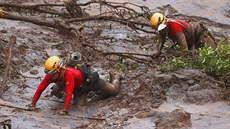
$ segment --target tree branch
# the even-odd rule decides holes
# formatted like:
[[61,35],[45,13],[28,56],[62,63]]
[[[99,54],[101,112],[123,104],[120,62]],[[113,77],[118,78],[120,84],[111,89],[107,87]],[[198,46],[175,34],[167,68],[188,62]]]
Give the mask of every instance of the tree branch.
[[1,88],[0,92],[0,96],[3,94],[7,87],[7,81],[9,77],[10,66],[11,62],[12,52],[13,45],[16,44],[16,37],[15,36],[11,36],[10,39],[10,45],[8,53],[7,64],[5,71],[5,72]]
[[137,53],[133,53],[119,52],[103,52],[104,55],[130,55],[143,56],[150,57],[153,55],[143,54]]
[[57,15],[64,17],[66,17],[66,15],[55,10],[50,10],[52,9],[46,10],[48,9],[43,9],[40,7],[45,7],[60,6],[64,6],[64,4],[42,4],[26,5],[21,4],[5,3],[0,3],[0,7],[12,8],[21,9],[25,9],[33,11],[41,12],[42,13],[46,13],[50,14]]
[[40,20],[32,17],[27,17],[15,15],[9,13],[4,11],[3,10],[2,14],[0,10],[0,18],[3,18],[12,20],[16,20],[29,22],[37,25],[41,25],[53,28],[57,28],[57,25],[53,22]]

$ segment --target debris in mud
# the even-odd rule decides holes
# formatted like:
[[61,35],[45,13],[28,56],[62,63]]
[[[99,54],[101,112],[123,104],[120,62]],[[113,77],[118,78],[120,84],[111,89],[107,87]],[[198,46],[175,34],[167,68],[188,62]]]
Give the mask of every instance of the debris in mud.
[[39,73],[38,70],[32,70],[31,69],[30,74],[35,75],[37,75]]
[[11,119],[6,119],[8,118],[4,119],[1,117],[0,120],[0,127],[2,127],[4,129],[11,129]]
[[11,36],[10,39],[10,46],[8,51],[7,62],[5,70],[5,72],[3,80],[1,83],[0,92],[0,96],[4,93],[7,88],[7,81],[9,77],[10,71],[11,62],[12,54],[13,45],[16,44],[16,37],[15,36]]
[[[17,42],[13,48],[12,59],[9,79],[7,84],[10,88],[1,96],[11,104],[2,103],[0,114],[9,115],[6,119],[0,120],[3,122],[10,119],[12,128],[36,128],[50,128],[54,129],[59,128],[117,128],[132,129],[139,128],[143,129],[162,128],[195,128],[216,127],[215,121],[218,116],[218,122],[228,126],[230,113],[228,105],[215,103],[208,107],[202,104],[217,102],[223,100],[222,91],[224,89],[218,81],[199,70],[191,69],[180,70],[173,72],[165,73],[155,70],[156,66],[160,65],[171,53],[167,53],[158,60],[152,60],[149,55],[153,53],[155,49],[156,36],[150,27],[147,19],[149,11],[156,11],[169,12],[169,16],[189,20],[199,20],[208,25],[213,26],[216,36],[220,39],[224,37],[227,41],[228,30],[229,26],[223,23],[216,22],[209,19],[197,16],[190,16],[183,14],[171,5],[164,6],[151,10],[149,8],[131,3],[125,3],[94,1],[90,1],[82,4],[77,2],[76,8],[61,0],[54,4],[44,3],[40,4],[36,3],[20,4],[12,4],[0,3],[0,6],[3,7],[5,16],[0,16],[6,19],[0,19],[0,47],[2,51],[0,53],[0,63],[1,69],[6,66],[5,57],[6,51],[9,46],[8,41],[10,35],[15,35],[17,38]],[[70,53],[76,51],[83,54],[83,62],[91,63],[96,68],[107,72],[104,76],[108,79],[107,75],[108,71],[116,68],[125,70],[121,84],[122,88],[121,93],[114,97],[78,106],[70,105],[70,115],[64,116],[59,116],[53,108],[57,109],[64,104],[55,101],[55,98],[49,96],[50,90],[45,91],[45,95],[41,97],[38,105],[39,109],[35,112],[27,111],[25,107],[31,100],[32,95],[44,75],[43,68],[44,61],[48,56],[57,55],[63,58],[67,57]],[[169,103],[175,106],[176,109],[166,111],[171,106],[165,107],[163,112],[158,110],[164,103]],[[200,110],[196,111],[192,110],[185,110],[184,107],[190,104],[196,105]],[[73,13],[79,12],[79,7],[83,9],[79,16]],[[217,110],[212,111],[211,107],[217,106]],[[98,97],[92,93],[88,101],[93,97]],[[11,20],[6,20],[7,18],[11,18]]]
[[191,119],[191,114],[184,111],[180,109],[177,109],[171,112],[172,113],[167,113],[161,114],[160,118],[156,121],[156,128],[159,129],[176,128],[187,128],[191,127],[192,124]]

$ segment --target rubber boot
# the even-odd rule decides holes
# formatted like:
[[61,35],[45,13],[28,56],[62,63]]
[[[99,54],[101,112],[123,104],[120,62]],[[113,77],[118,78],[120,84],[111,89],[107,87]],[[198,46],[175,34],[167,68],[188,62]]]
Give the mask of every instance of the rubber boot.
[[100,90],[104,91],[107,95],[112,96],[113,96],[117,95],[120,91],[120,85],[121,75],[117,73],[113,72],[109,72],[110,76],[110,82],[105,81],[101,79],[99,79],[100,85]]

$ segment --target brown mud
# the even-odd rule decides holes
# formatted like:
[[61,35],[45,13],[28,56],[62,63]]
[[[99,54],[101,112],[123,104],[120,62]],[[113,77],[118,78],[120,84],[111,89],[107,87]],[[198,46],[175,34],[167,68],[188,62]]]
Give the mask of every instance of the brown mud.
[[[84,128],[88,129],[103,128],[116,129],[114,128],[133,129],[151,129],[155,128],[160,129],[190,128],[195,129],[223,129],[230,128],[230,101],[224,101],[223,92],[224,86],[220,84],[218,80],[196,69],[183,69],[168,73],[164,73],[156,70],[156,66],[160,64],[158,60],[153,67],[141,62],[136,70],[133,66],[135,61],[114,56],[104,56],[91,48],[75,42],[73,37],[58,32],[54,29],[36,25],[26,22],[0,19],[0,64],[1,74],[0,79],[2,83],[5,68],[10,36],[14,35],[17,39],[12,51],[12,59],[10,73],[10,77],[7,83],[9,89],[2,96],[0,100],[0,126],[4,124],[4,121],[9,120],[13,129],[61,129]],[[84,60],[92,65],[96,69],[101,68],[100,70],[105,74],[110,70],[115,68],[119,62],[127,64],[127,70],[122,74],[123,78],[121,82],[121,93],[116,96],[85,105],[78,105],[78,107],[70,106],[69,111],[69,115],[64,116],[57,114],[57,110],[63,107],[63,103],[59,103],[55,97],[49,97],[51,85],[46,89],[37,103],[38,110],[34,111],[26,111],[26,105],[30,103],[34,93],[39,83],[44,76],[43,69],[44,60],[51,55],[57,55],[63,58],[67,56],[70,51],[79,51],[83,53]],[[167,12],[169,17],[177,18],[187,20],[204,22],[211,29],[218,40],[224,39],[229,43],[230,31],[230,5],[228,0],[215,1],[209,0],[204,1],[174,0],[164,0],[160,2],[153,2],[149,0],[137,1],[139,0],[119,0],[118,2],[128,2],[148,6],[154,11]],[[152,40],[156,38],[155,34],[137,33],[123,25],[116,23],[91,21],[93,22],[84,23],[86,27],[82,33],[89,35],[96,41],[91,43],[101,50],[109,52],[113,51],[118,52],[129,52],[147,54],[152,54],[155,50]],[[37,3],[43,3],[43,0],[23,0],[26,4]],[[98,7],[85,10],[89,12],[99,13]],[[107,37],[108,40],[103,40],[97,37]],[[63,3],[59,0],[48,1],[52,2]],[[112,29],[109,28],[112,24]]]

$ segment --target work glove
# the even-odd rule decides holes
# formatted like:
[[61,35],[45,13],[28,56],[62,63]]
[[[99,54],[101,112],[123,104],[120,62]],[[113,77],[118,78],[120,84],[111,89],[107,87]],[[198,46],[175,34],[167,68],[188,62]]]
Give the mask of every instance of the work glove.
[[36,108],[35,105],[31,103],[32,104],[25,105],[27,106],[29,111],[33,111],[37,109]]
[[67,115],[69,113],[65,110],[63,109],[59,111],[58,114],[63,115]]

